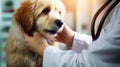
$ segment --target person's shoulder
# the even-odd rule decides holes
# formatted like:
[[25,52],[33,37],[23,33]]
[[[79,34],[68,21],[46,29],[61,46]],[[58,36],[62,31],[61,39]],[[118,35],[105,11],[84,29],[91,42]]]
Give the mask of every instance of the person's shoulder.
[[119,21],[120,15],[120,3],[118,3],[118,4],[115,8],[113,15],[111,20],[113,21],[117,20],[115,21]]

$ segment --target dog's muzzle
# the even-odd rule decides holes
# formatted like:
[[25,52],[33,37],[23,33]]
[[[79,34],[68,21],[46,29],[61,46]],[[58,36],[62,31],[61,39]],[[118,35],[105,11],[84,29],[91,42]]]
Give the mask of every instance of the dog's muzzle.
[[55,25],[52,29],[45,29],[44,31],[50,34],[56,34],[58,30],[62,27],[63,23],[62,21],[57,19],[57,20],[54,21]]

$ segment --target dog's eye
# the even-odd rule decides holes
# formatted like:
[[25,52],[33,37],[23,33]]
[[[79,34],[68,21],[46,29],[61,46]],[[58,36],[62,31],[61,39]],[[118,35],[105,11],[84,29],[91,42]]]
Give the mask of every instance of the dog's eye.
[[42,12],[42,13],[47,14],[50,12],[50,8],[48,7],[49,8],[45,8]]

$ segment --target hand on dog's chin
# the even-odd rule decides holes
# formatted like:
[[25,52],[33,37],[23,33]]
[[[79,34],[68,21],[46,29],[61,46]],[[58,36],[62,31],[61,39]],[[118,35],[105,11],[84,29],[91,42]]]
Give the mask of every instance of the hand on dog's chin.
[[50,33],[47,34],[44,36],[47,41],[49,45],[53,45],[56,40],[55,39],[56,35],[57,37],[57,33],[53,34],[48,34]]
[[44,51],[45,49],[48,45],[48,44],[45,38],[38,32],[34,32],[32,37],[26,34],[24,34],[25,40],[27,43],[26,45],[29,49],[38,54],[41,56],[43,56]]
[[54,45],[52,44],[56,41],[56,37],[58,33],[62,32],[64,25],[62,25],[62,27],[56,30],[52,30],[46,29],[42,31],[45,33],[42,34],[44,38],[48,41],[49,45]]

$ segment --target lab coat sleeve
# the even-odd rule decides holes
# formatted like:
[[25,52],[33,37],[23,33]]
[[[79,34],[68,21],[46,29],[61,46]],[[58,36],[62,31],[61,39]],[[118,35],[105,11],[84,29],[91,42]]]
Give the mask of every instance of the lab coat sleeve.
[[88,63],[84,62],[86,60],[82,59],[86,57],[84,57],[80,54],[78,54],[78,53],[71,50],[64,50],[64,51],[51,46],[48,46],[45,51],[43,59],[43,67],[81,67],[79,65],[80,62],[81,64],[80,65],[83,65],[81,62],[85,63],[86,64]]
[[119,4],[115,10],[112,18],[110,22],[102,31],[99,38],[95,41],[91,43],[90,44],[87,50],[84,49],[80,52],[82,53],[79,53],[73,50],[61,50],[51,46],[46,47],[45,52],[44,50],[43,61],[43,67],[120,67],[120,19],[119,21],[120,17],[120,2]]
[[92,42],[92,37],[88,35],[76,33],[75,31],[75,36],[74,37],[72,46],[72,50],[79,53],[84,49],[88,49],[89,44]]

